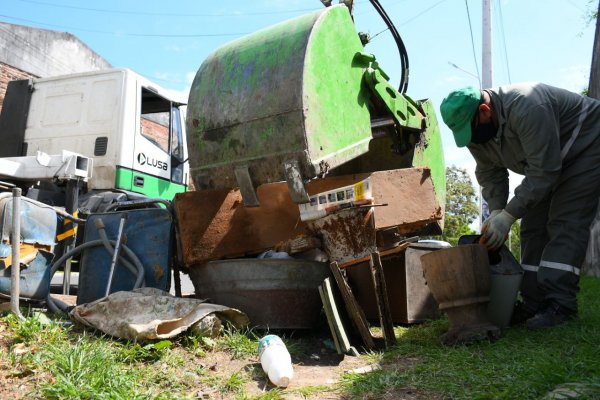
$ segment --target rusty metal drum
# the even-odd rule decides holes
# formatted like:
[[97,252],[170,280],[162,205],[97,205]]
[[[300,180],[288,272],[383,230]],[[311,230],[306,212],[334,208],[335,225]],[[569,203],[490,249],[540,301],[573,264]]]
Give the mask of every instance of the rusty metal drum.
[[237,259],[213,261],[191,267],[189,273],[197,295],[202,298],[208,298],[211,303],[219,304],[238,309],[248,316],[252,327],[275,329],[311,329],[317,324],[322,305],[317,287],[331,274],[327,263],[290,258],[285,259],[273,258],[243,258]]

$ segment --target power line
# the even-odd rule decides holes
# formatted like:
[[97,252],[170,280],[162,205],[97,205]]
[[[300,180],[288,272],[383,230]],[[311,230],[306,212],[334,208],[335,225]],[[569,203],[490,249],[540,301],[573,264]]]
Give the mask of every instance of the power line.
[[468,20],[469,24],[470,36],[471,36],[472,48],[477,74],[478,79],[481,87],[481,79],[478,65],[477,60],[475,46],[473,33],[470,15],[468,4],[468,0],[465,0],[465,3]]
[[7,18],[12,20],[25,22],[42,26],[51,27],[68,31],[75,31],[88,32],[102,34],[106,34],[118,36],[141,37],[162,37],[171,38],[212,37],[235,36],[241,36],[249,34],[249,32],[229,33],[207,34],[158,34],[136,33],[111,32],[109,31],[95,30],[76,27],[71,27],[45,23],[37,21],[0,14],[0,18]]
[[134,10],[123,10],[99,8],[95,8],[76,6],[57,4],[43,1],[33,0],[19,0],[21,2],[66,9],[71,9],[83,11],[104,13],[117,14],[139,15],[150,16],[183,17],[228,17],[251,16],[263,15],[284,14],[288,14],[300,12],[314,11],[318,8],[303,9],[285,10],[253,12],[216,13],[202,13],[198,14],[190,13],[175,13],[153,12]]
[[[428,12],[442,3],[446,1],[447,0],[440,0],[440,1],[431,6],[424,10],[407,20],[399,24],[398,26],[403,26],[409,23],[418,18],[424,14]],[[371,40],[383,33],[389,30],[389,28],[386,28],[371,37]]]
[[509,60],[507,50],[505,34],[503,16],[502,12],[502,8],[501,3],[503,2],[499,0],[498,2],[497,0],[498,8],[497,6],[498,12],[498,16],[500,29],[502,40],[504,55],[505,60],[508,79],[508,82],[512,84],[511,79],[509,64]]

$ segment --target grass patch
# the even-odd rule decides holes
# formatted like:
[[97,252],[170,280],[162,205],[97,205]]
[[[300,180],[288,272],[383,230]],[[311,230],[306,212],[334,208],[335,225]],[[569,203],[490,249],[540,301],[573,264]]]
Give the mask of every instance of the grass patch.
[[398,344],[381,356],[382,370],[362,375],[347,374],[344,378],[344,391],[352,398],[380,398],[394,388],[410,388],[443,398],[464,399],[539,399],[558,387],[576,382],[581,390],[578,398],[600,398],[600,317],[600,279],[583,277],[581,281],[580,306],[580,316],[577,321],[555,328],[532,332],[523,327],[509,328],[501,339],[493,343],[483,342],[468,346],[449,347],[439,344],[439,337],[448,327],[447,321],[441,320],[415,327],[398,329]]
[[[83,336],[74,343],[56,343],[46,346],[42,352],[36,354],[37,367],[46,368],[52,375],[55,381],[43,385],[39,388],[39,392],[44,398],[55,399],[75,398],[80,399],[133,399],[146,397],[136,388],[136,382],[139,378],[135,370],[125,370],[116,362],[115,353],[102,342]],[[46,364],[47,359],[52,359],[52,363]]]
[[[578,399],[600,399],[600,279],[583,277],[581,281],[580,316],[578,320],[560,327],[541,331],[529,331],[524,328],[510,328],[495,343],[483,342],[468,346],[447,347],[440,344],[439,337],[448,329],[448,322],[443,319],[417,326],[396,328],[397,345],[385,352],[372,351],[361,355],[361,364],[381,364],[381,369],[366,373],[345,373],[340,383],[324,386],[294,386],[283,390],[267,384],[267,379],[258,362],[257,341],[268,332],[248,330],[240,331],[226,327],[218,338],[213,339],[199,335],[187,334],[172,340],[139,343],[116,340],[30,311],[23,322],[10,314],[0,317],[0,362],[2,391],[0,397],[8,392],[7,387],[26,386],[27,398],[62,399],[177,399],[212,398],[256,400],[279,400],[290,396],[319,399],[325,393],[352,399],[539,399],[559,387],[576,394]],[[322,348],[313,335],[279,332],[294,360],[312,361]]]
[[254,331],[250,330],[239,331],[227,326],[223,332],[222,336],[215,346],[216,349],[228,352],[235,359],[240,358],[257,356],[258,346],[258,340],[260,339]]

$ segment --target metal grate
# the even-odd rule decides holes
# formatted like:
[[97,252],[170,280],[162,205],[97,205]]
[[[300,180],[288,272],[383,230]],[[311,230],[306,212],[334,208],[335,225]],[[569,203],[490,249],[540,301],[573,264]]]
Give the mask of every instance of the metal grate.
[[104,137],[98,137],[95,141],[94,152],[94,156],[103,156],[107,154],[108,137],[102,136]]

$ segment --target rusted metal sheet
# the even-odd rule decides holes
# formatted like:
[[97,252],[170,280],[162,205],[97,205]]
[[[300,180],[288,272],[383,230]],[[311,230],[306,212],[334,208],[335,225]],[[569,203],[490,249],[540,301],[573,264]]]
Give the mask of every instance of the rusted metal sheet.
[[436,197],[429,168],[408,168],[340,176],[329,177],[312,181],[306,185],[310,196],[330,190],[354,184],[370,177],[373,190],[373,201],[377,204],[388,203],[387,207],[378,207],[375,211],[375,230],[398,226],[399,234],[405,234],[416,231],[430,224],[437,223],[442,220],[442,209]]
[[335,214],[328,215],[324,217],[310,222],[309,225],[314,232],[322,237],[324,249],[329,256],[331,262],[335,262],[342,264],[348,261],[364,257],[369,255],[377,250],[376,246],[373,209],[347,209]]
[[[286,182],[263,184],[256,189],[261,207],[244,207],[239,190],[215,189],[177,194],[174,202],[183,254],[183,260],[186,267],[217,259],[238,257],[255,254],[274,248],[281,243],[310,233],[306,224],[301,221],[298,206],[291,200]],[[373,223],[376,230],[397,226],[399,234],[406,235],[437,223],[441,220],[441,208],[436,198],[429,171],[425,168],[408,168],[403,169],[325,178],[311,181],[306,185],[310,196],[330,190],[357,183],[370,176],[373,189],[373,201],[378,204],[387,203],[385,207],[373,208]]]
[[177,217],[184,263],[186,267],[204,263],[208,261],[226,258],[241,257],[247,254],[256,254],[272,248],[279,243],[292,239],[303,234],[308,234],[305,224],[299,221],[299,213],[297,205],[292,202],[288,193],[287,184],[283,182],[259,186],[257,193],[261,207],[244,207],[239,190],[214,189],[178,194],[173,204]]

